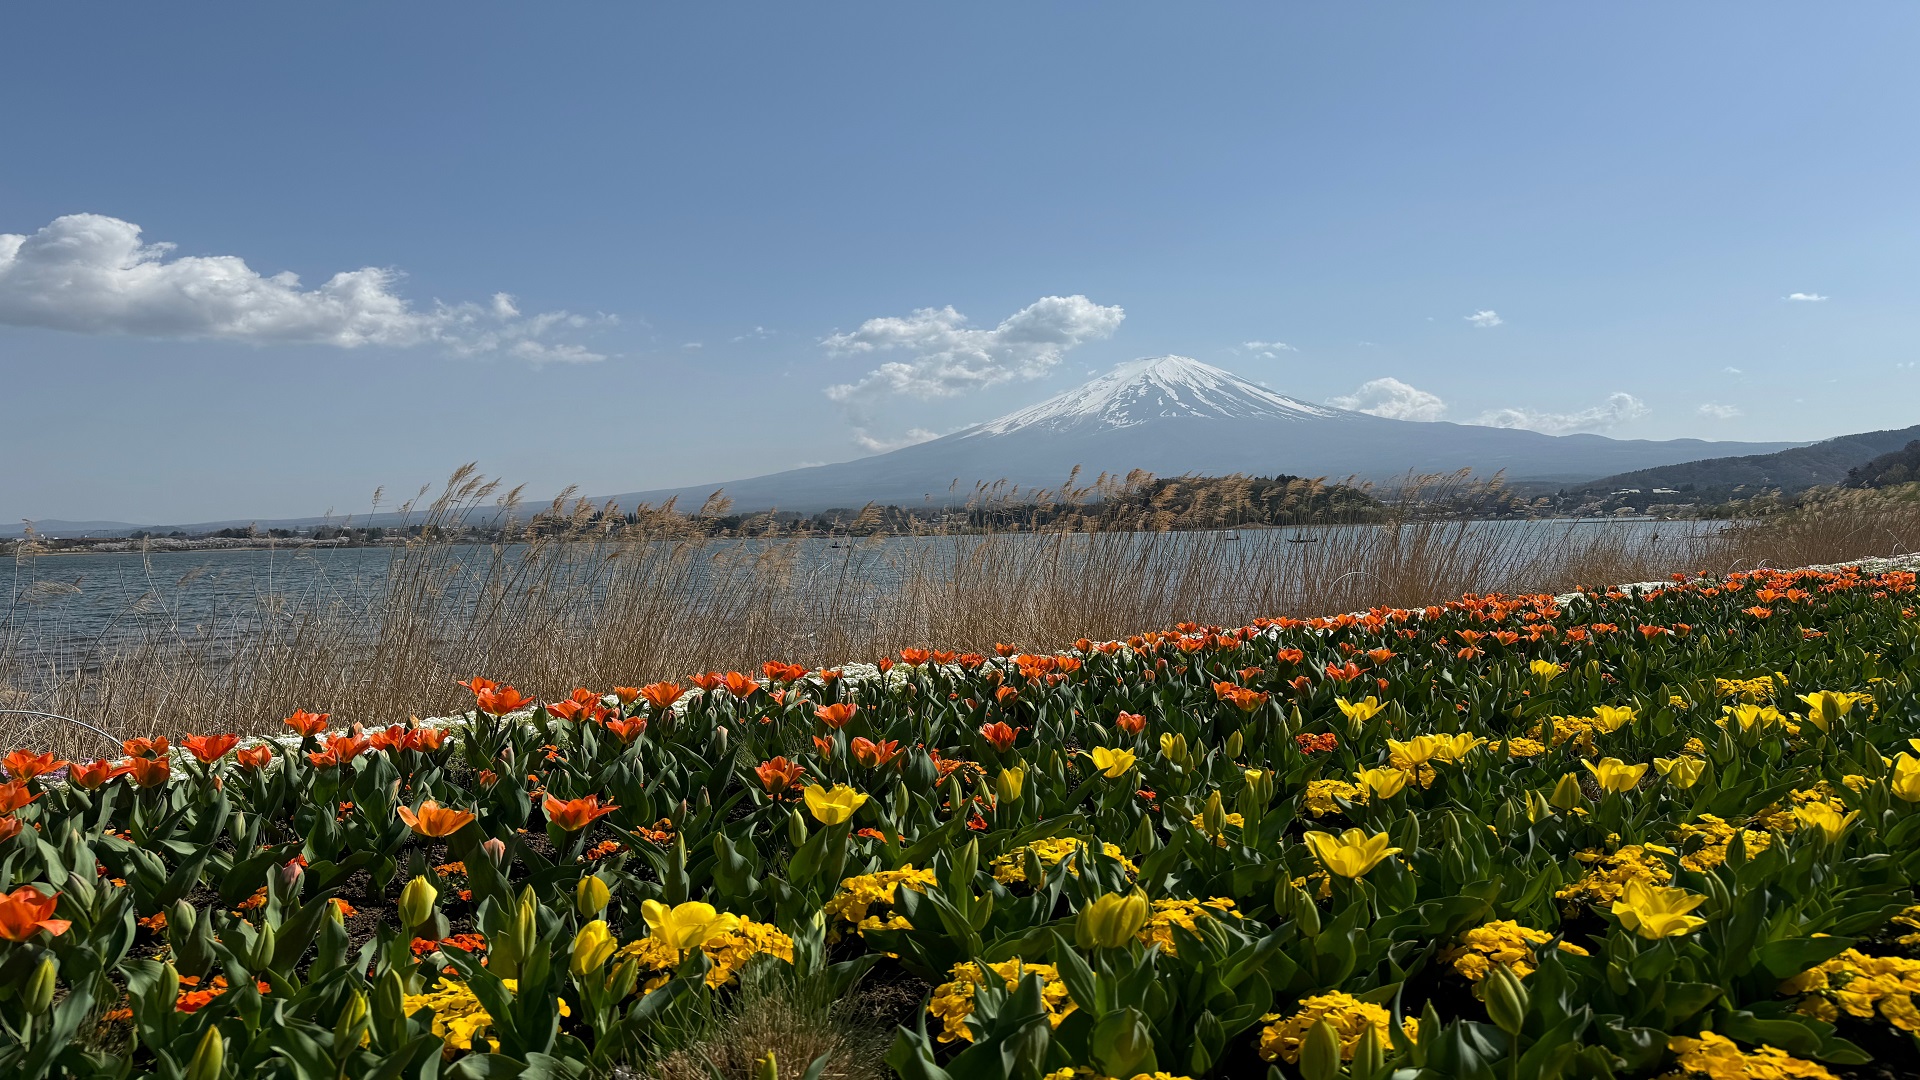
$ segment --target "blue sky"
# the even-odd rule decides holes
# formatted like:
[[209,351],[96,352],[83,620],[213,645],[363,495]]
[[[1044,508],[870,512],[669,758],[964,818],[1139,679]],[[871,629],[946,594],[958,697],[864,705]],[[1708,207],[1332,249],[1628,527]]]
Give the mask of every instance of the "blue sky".
[[0,262],[1,516],[165,521],[361,510],[375,486],[407,492],[466,461],[543,494],[571,483],[595,494],[706,482],[849,457],[1007,412],[1132,357],[1178,351],[1296,395],[1400,415],[1656,438],[1805,439],[1920,422],[1920,143],[1910,137],[1920,71],[1910,60],[1920,9],[1907,5],[1124,5],[406,5],[11,6],[0,17],[10,57],[0,68]]

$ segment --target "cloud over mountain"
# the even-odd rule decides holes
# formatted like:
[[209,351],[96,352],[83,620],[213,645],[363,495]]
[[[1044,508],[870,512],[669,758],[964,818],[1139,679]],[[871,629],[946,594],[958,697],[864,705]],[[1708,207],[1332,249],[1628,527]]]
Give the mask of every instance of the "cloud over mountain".
[[1010,381],[1034,379],[1047,374],[1073,347],[1112,335],[1126,315],[1121,307],[1097,305],[1084,295],[1042,297],[990,329],[969,328],[967,317],[951,306],[919,309],[906,316],[868,318],[853,332],[832,334],[821,343],[837,355],[900,351],[912,358],[885,362],[855,382],[833,386],[825,391],[832,400],[845,402],[899,395],[928,399],[952,396]]
[[1483,426],[1524,429],[1555,435],[1568,433],[1607,430],[1625,422],[1645,416],[1652,410],[1644,403],[1629,393],[1615,392],[1600,405],[1570,413],[1557,413],[1521,408],[1504,408],[1485,413],[1471,422]]
[[1442,418],[1448,406],[1437,395],[1419,389],[1392,377],[1381,377],[1363,383],[1353,394],[1329,399],[1329,404],[1344,409],[1392,419],[1416,421],[1435,421]]
[[488,303],[436,304],[420,310],[393,290],[401,274],[375,266],[337,273],[316,288],[303,288],[297,275],[287,272],[264,277],[237,255],[168,257],[175,244],[142,242],[140,225],[103,214],[64,215],[30,235],[0,233],[0,323],[73,332],[188,340],[226,340],[260,345],[295,344],[343,347],[438,345],[461,355],[501,352],[535,363],[597,361],[605,357],[581,345],[544,340],[555,331],[585,328],[592,320],[562,311],[523,316],[508,293],[496,293]]

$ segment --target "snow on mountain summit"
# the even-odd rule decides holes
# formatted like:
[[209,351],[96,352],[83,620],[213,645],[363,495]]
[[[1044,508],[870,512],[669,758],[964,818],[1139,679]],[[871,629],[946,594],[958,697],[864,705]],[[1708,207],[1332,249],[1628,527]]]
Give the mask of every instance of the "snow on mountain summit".
[[1034,428],[1058,431],[1092,428],[1126,428],[1160,418],[1191,417],[1206,419],[1268,418],[1282,420],[1332,419],[1345,415],[1343,411],[1293,399],[1265,389],[1227,371],[1187,357],[1172,355],[1140,359],[1119,365],[1109,373],[1039,403],[988,422],[962,433],[962,437],[1001,435]]

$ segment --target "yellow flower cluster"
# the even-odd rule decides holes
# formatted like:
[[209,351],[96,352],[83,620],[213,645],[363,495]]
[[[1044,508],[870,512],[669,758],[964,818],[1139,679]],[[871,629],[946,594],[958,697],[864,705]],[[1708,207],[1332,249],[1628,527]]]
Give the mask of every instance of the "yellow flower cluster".
[[[1551,940],[1551,934],[1524,926],[1512,920],[1495,920],[1463,932],[1460,944],[1443,951],[1441,960],[1452,964],[1456,972],[1475,982],[1485,978],[1494,964],[1505,965],[1515,976],[1523,978],[1535,971],[1535,947]],[[1558,944],[1559,950],[1577,955],[1589,955],[1586,950],[1563,941]]]
[[1910,1033],[1920,1033],[1920,1011],[1915,1008],[1914,995],[1920,992],[1920,961],[1895,957],[1874,957],[1850,948],[1836,957],[1781,983],[1781,992],[1808,995],[1797,1007],[1798,1011],[1830,1022],[1842,1012],[1859,1019],[1871,1019],[1876,1011],[1895,1027]]
[[[700,946],[712,963],[705,977],[706,986],[717,989],[733,982],[741,968],[758,955],[772,955],[788,963],[793,962],[793,940],[771,924],[741,917],[736,926],[713,936]],[[617,959],[635,958],[646,979],[642,986],[645,993],[666,985],[685,954],[660,935],[651,934],[620,948],[616,955]]]
[[[1120,1078],[1108,1077],[1086,1066],[1063,1067],[1043,1075],[1042,1080],[1120,1080]],[[1126,1080],[1192,1080],[1188,1076],[1172,1074],[1164,1071],[1156,1071],[1151,1073],[1139,1073]]]
[[1306,805],[1312,816],[1319,817],[1342,812],[1335,798],[1354,803],[1365,803],[1368,798],[1367,788],[1336,779],[1310,780],[1305,795]]
[[1576,911],[1580,905],[1610,903],[1620,898],[1628,882],[1636,880],[1648,885],[1664,885],[1672,880],[1672,871],[1654,854],[1672,854],[1671,850],[1654,845],[1627,845],[1608,855],[1590,851],[1577,853],[1576,858],[1592,867],[1580,880],[1556,892],[1556,897],[1568,911]]
[[1515,737],[1504,742],[1497,740],[1487,743],[1489,751],[1498,754],[1503,748],[1509,758],[1528,758],[1538,756],[1545,752],[1546,745],[1533,738]]
[[[1920,931],[1920,904],[1905,909],[1891,920],[1894,924],[1911,928]],[[1920,932],[1906,934],[1896,939],[1897,943],[1910,949],[1920,945]]]
[[[1303,998],[1298,1011],[1283,1018],[1279,1013],[1269,1013],[1261,1018],[1260,1055],[1266,1061],[1283,1060],[1291,1064],[1298,1064],[1305,1034],[1320,1020],[1325,1019],[1339,1037],[1342,1060],[1352,1060],[1359,1040],[1368,1029],[1374,1029],[1385,1046],[1391,1022],[1391,1015],[1379,1005],[1362,1001],[1343,991]],[[1418,1022],[1409,1016],[1403,1020],[1403,1028],[1408,1038],[1417,1038]]]
[[848,927],[861,931],[872,929],[910,929],[905,919],[897,916],[884,917],[873,914],[871,909],[892,904],[901,885],[921,895],[938,884],[933,868],[918,870],[909,865],[900,869],[846,878],[841,882],[840,891],[823,906],[823,913],[831,921],[829,941],[839,941]]
[[1548,748],[1556,748],[1570,741],[1582,756],[1590,756],[1598,752],[1593,736],[1597,728],[1597,721],[1591,717],[1551,716],[1535,732],[1539,741],[1545,743]]
[[[1026,881],[1025,856],[1031,850],[1043,867],[1052,867],[1083,848],[1083,841],[1073,837],[1057,837],[1037,841],[1015,848],[996,858],[989,864],[989,869],[996,881],[1005,884],[1022,883]],[[1137,866],[1125,857],[1117,845],[1109,842],[1102,845],[1103,853],[1120,861],[1129,876],[1137,872]]]
[[[451,1048],[496,1051],[499,1043],[485,1034],[493,1021],[467,983],[442,976],[433,988],[422,994],[403,996],[403,1010],[409,1017],[425,1009],[433,1009],[432,1034],[441,1037]],[[503,979],[502,984],[510,992],[517,992],[517,980]],[[572,1014],[563,998],[559,1003],[560,1015],[565,1016]]]
[[[938,1042],[946,1043],[961,1040],[972,1042],[974,1037],[965,1022],[972,1012],[976,989],[986,978],[979,964],[969,961],[954,966],[950,972],[950,981],[934,989],[928,1013],[941,1021],[942,1029],[937,1036]],[[984,966],[999,977],[1009,991],[1014,989],[1025,974],[1037,974],[1043,982],[1042,999],[1050,1023],[1056,1027],[1076,1008],[1056,966],[1045,964],[1026,964],[1017,958],[1000,963],[991,963]]]
[[1715,693],[1722,698],[1737,698],[1744,703],[1755,704],[1772,699],[1777,689],[1775,679],[1769,675],[1755,678],[1741,679],[1715,678]]
[[[1695,822],[1684,822],[1678,825],[1673,835],[1674,842],[1683,849],[1693,840],[1699,840],[1700,846],[1682,857],[1680,861],[1684,868],[1697,872],[1707,872],[1724,863],[1729,845],[1735,833],[1734,827],[1718,816],[1702,813]],[[1769,832],[1742,829],[1743,843],[1750,857],[1770,847],[1772,836]]]
[[1776,1048],[1764,1045],[1752,1052],[1743,1052],[1729,1039],[1710,1031],[1703,1031],[1699,1038],[1671,1037],[1667,1047],[1677,1055],[1677,1069],[1662,1079],[1703,1076],[1718,1080],[1839,1080],[1833,1073],[1818,1064],[1793,1057]]
[[1178,926],[1190,931],[1195,930],[1195,920],[1203,915],[1215,917],[1230,915],[1236,918],[1242,918],[1231,899],[1215,897],[1206,901],[1195,899],[1166,899],[1152,901],[1150,916],[1139,933],[1139,939],[1146,944],[1159,946],[1162,952],[1172,955],[1178,955],[1171,928]]

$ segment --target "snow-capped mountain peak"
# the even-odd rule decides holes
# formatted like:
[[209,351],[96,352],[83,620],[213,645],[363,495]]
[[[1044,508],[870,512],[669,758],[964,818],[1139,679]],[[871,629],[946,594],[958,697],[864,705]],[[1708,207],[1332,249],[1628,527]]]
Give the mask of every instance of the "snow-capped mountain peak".
[[1272,392],[1222,369],[1188,357],[1171,355],[1134,360],[1120,365],[1107,374],[1041,402],[964,431],[962,437],[1001,435],[1032,429],[1059,431],[1093,428],[1127,428],[1161,418],[1241,419],[1260,418],[1283,420],[1329,419],[1347,415],[1341,410],[1301,401]]

